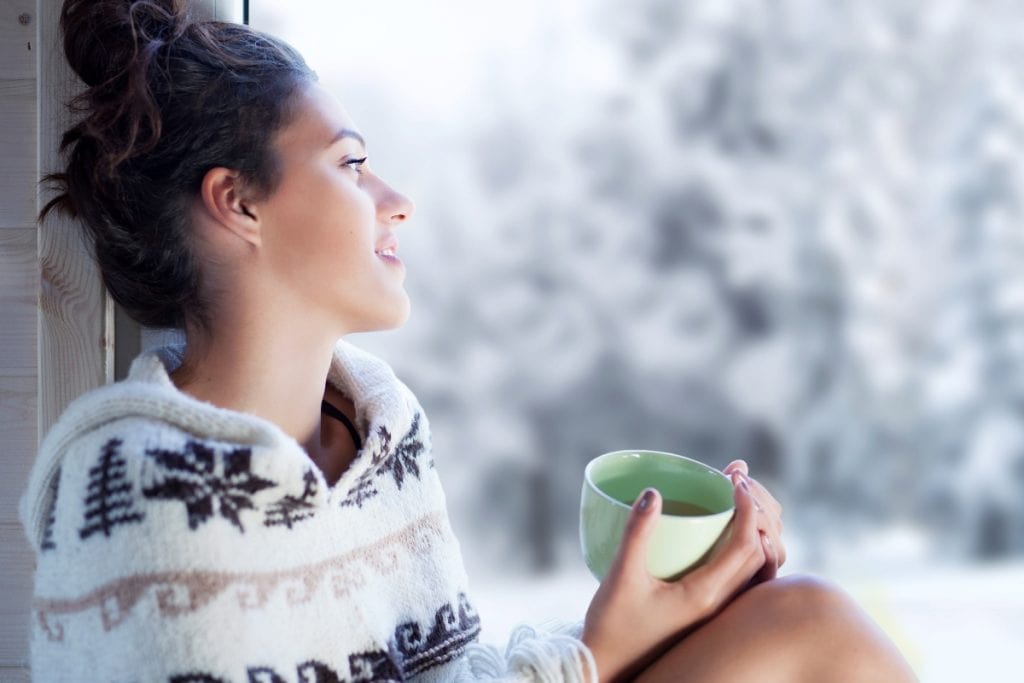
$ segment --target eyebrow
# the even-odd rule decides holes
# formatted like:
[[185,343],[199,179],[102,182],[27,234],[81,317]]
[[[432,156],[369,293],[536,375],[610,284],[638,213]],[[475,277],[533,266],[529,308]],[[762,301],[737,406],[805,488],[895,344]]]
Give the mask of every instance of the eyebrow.
[[329,147],[341,140],[345,138],[351,138],[356,140],[365,148],[366,144],[364,139],[361,134],[354,130],[346,128],[341,128],[336,133],[327,146]]

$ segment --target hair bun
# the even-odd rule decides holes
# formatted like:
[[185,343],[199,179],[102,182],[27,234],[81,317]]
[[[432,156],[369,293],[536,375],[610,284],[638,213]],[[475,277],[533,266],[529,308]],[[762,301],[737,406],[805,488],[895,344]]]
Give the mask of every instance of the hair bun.
[[61,21],[66,59],[72,68],[85,84],[92,87],[105,83],[128,71],[141,53],[147,53],[145,59],[161,45],[178,36],[185,29],[187,10],[184,0],[65,0],[61,14]]

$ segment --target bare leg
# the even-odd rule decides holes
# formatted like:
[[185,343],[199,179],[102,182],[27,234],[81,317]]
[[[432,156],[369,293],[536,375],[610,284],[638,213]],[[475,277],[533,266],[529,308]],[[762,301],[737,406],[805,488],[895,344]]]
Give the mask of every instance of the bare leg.
[[676,643],[633,680],[643,683],[698,681],[702,683],[843,682],[897,683],[917,680],[912,670],[894,645],[844,591],[824,581],[809,577],[785,577],[758,585],[737,598],[715,617]]

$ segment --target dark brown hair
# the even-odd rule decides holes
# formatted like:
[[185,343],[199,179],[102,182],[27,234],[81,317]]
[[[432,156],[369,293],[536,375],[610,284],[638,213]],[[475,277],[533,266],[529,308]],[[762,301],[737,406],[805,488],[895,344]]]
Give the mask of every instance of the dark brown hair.
[[183,327],[187,320],[208,330],[210,308],[191,238],[190,208],[208,170],[222,166],[238,171],[247,190],[255,199],[270,195],[278,184],[279,168],[271,144],[274,133],[289,122],[296,89],[317,78],[297,52],[282,41],[241,25],[196,19],[185,0],[65,0],[60,18],[67,61],[88,87],[68,105],[82,119],[63,134],[61,149],[67,160],[65,171],[45,176],[60,192],[40,212],[40,222],[55,208],[81,220],[91,236],[104,282],[114,299],[140,324],[155,327]]

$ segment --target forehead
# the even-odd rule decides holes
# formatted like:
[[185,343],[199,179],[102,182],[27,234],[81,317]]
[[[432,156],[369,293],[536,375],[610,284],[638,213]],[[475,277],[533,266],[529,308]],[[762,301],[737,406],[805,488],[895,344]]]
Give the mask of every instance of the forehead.
[[[355,124],[336,96],[319,84],[313,83],[301,88],[295,95],[296,100],[292,120],[278,132],[276,141],[279,150],[286,154],[291,151],[299,151],[309,153],[324,150],[334,141],[339,130],[356,130]],[[358,144],[353,138],[351,143]]]

